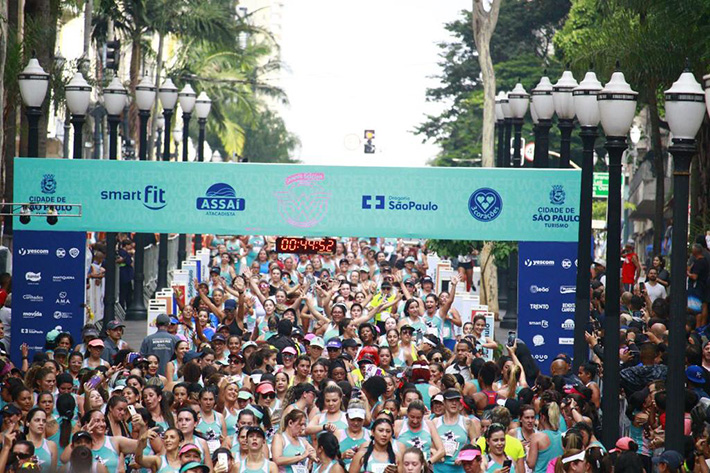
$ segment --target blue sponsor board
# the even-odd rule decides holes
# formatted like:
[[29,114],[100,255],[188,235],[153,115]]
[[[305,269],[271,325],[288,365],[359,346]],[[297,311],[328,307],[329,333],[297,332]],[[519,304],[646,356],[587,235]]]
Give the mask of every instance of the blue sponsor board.
[[85,250],[86,234],[82,232],[58,232],[15,230],[14,237],[13,280],[13,299],[11,333],[12,347],[11,353],[12,361],[17,365],[21,364],[21,353],[19,348],[22,343],[27,343],[30,349],[30,360],[34,352],[44,351],[47,332],[61,326],[61,331],[71,333],[75,340],[80,340],[85,311]]
[[518,315],[518,337],[527,344],[544,374],[549,374],[550,363],[559,353],[573,354],[574,332],[575,291],[577,264],[577,242],[520,242],[519,246]]

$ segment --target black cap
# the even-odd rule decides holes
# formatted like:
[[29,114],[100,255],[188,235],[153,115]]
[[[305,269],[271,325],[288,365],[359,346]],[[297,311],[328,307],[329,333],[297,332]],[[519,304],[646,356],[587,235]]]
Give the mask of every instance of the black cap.
[[433,286],[433,281],[431,277],[427,276],[421,278],[420,282],[422,285],[426,283],[431,283]]
[[211,342],[215,342],[220,341],[224,343],[226,343],[226,340],[224,336],[219,333],[216,334],[212,336]]
[[85,439],[91,442],[92,438],[90,433],[86,431],[79,431],[72,435],[72,443],[74,443],[82,439]]
[[382,289],[387,288],[392,288],[392,284],[390,282],[386,281],[384,281],[381,285],[381,287]]
[[444,391],[443,396],[445,400],[449,400],[460,399],[462,398],[462,395],[458,390],[454,389],[448,389]]
[[342,341],[342,348],[352,348],[357,347],[359,346],[356,340],[352,339],[346,339]]
[[264,432],[260,427],[256,426],[250,426],[247,431],[247,438],[251,433],[256,433],[260,435],[265,439],[266,437]]
[[0,412],[3,416],[19,415],[22,413],[18,407],[17,407],[13,404],[6,404],[2,409]]

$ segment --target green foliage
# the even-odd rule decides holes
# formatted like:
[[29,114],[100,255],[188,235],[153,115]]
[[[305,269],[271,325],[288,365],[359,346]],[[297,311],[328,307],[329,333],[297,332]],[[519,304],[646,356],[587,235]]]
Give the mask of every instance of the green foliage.
[[[427,248],[432,251],[437,253],[440,257],[449,258],[453,258],[462,255],[470,254],[474,250],[481,251],[486,242],[481,241],[447,240],[431,239],[427,241]],[[495,257],[496,265],[503,268],[507,267],[508,263],[508,258],[511,253],[517,250],[518,245],[517,242],[513,242],[495,241],[493,245],[492,253]]]
[[243,157],[252,162],[263,162],[292,163],[296,161],[291,158],[294,152],[300,145],[300,140],[287,130],[282,118],[276,113],[268,110],[259,114],[246,130],[246,144],[244,148]]
[[[441,86],[427,91],[428,100],[451,102],[451,106],[436,116],[427,116],[425,122],[415,128],[414,133],[422,136],[424,141],[431,140],[441,146],[441,152],[430,164],[440,166],[480,166],[483,105],[483,87],[479,81],[480,71],[471,25],[471,11],[463,11],[460,18],[447,24],[446,29],[456,38],[451,43],[440,43],[441,53]],[[546,67],[551,78],[559,77],[562,70],[560,62],[549,53],[555,32],[561,27],[570,7],[570,0],[508,0],[502,2],[497,26],[491,42],[491,55],[495,66],[497,89],[502,90],[511,90],[519,79],[527,90],[533,89]],[[532,125],[529,115],[523,130],[523,138],[527,141],[533,141]],[[581,142],[575,137],[572,145],[574,161],[581,159]],[[551,133],[550,149],[558,148],[559,140],[557,133]]]

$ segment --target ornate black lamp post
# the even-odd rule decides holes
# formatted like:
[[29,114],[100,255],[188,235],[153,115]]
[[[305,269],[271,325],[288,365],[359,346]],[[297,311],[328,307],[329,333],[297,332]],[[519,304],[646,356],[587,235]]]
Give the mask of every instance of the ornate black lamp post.
[[513,90],[508,93],[509,106],[513,115],[514,134],[513,157],[513,167],[518,169],[521,165],[521,135],[522,127],[529,103],[529,94],[526,92],[521,83],[517,83]]
[[536,140],[533,167],[538,168],[545,168],[549,167],[549,132],[552,125],[552,118],[555,112],[553,97],[553,88],[548,76],[543,76],[531,93],[532,106],[534,107],[538,120],[537,126],[538,130],[538,136]]
[[496,160],[496,168],[506,167],[503,164],[504,149],[505,143],[505,118],[502,107],[502,101],[505,97],[505,92],[500,91],[496,97],[495,104],[496,125],[498,138]]
[[21,96],[25,106],[28,122],[28,153],[29,157],[39,157],[39,119],[41,115],[41,107],[43,103],[48,89],[49,79],[49,74],[42,69],[37,59],[34,56],[29,62],[25,69],[19,74],[18,78]]
[[[204,153],[205,131],[206,121],[211,108],[211,101],[205,92],[203,90],[195,101],[195,109],[198,120],[199,127],[198,144],[198,162],[204,162]],[[195,234],[195,249],[198,250],[202,248],[202,234]]]
[[575,107],[573,97],[573,91],[578,85],[571,72],[572,71],[566,70],[558,81],[553,87],[553,100],[558,119],[558,125],[561,135],[561,141],[560,160],[559,167],[565,169],[570,167],[570,157],[571,135],[574,128]]

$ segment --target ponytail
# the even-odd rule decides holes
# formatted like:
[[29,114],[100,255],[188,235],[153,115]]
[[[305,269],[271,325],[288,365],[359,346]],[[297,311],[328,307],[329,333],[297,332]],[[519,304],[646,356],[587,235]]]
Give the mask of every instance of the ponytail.
[[63,448],[67,447],[71,441],[72,425],[72,420],[76,407],[76,402],[72,394],[64,393],[57,397],[56,405],[60,418],[60,423],[59,430],[60,434],[59,439],[59,446]]
[[552,430],[558,431],[560,424],[560,417],[561,415],[559,405],[555,402],[551,402],[544,405],[540,412],[540,414],[546,417],[550,426],[551,426]]

